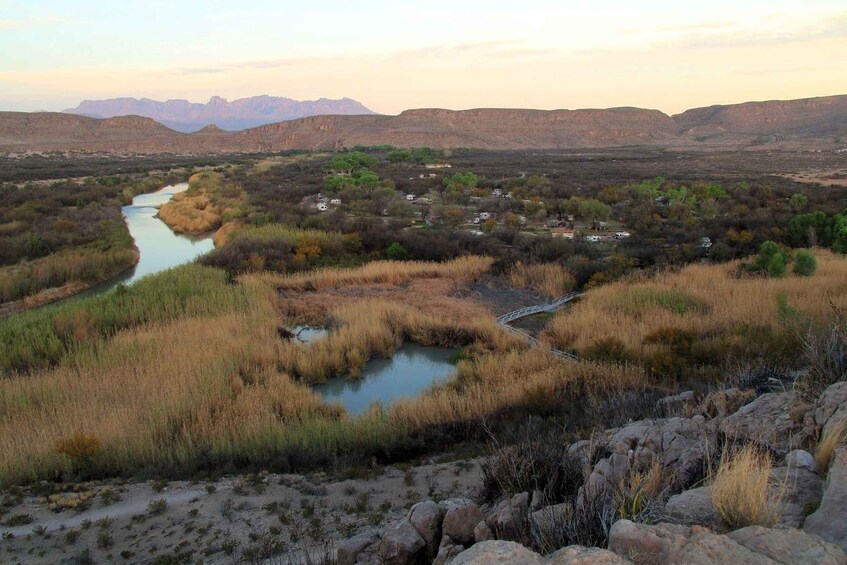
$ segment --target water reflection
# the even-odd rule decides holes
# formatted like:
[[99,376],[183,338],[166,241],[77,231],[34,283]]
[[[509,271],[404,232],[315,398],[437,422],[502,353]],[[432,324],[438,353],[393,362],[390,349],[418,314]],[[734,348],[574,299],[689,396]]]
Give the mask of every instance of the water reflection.
[[415,397],[433,384],[444,382],[456,367],[449,360],[455,349],[450,348],[421,346],[416,344],[406,343],[389,359],[372,359],[365,365],[361,380],[353,381],[339,377],[330,379],[326,382],[315,386],[315,390],[321,394],[326,402],[341,403],[350,414],[361,414],[374,402],[380,401],[384,406],[404,397]]

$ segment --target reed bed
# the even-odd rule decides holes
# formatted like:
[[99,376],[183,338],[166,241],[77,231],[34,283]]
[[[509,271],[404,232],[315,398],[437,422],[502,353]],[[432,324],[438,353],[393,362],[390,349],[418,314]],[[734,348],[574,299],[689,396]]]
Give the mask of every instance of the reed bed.
[[576,282],[572,274],[563,266],[557,263],[531,264],[524,264],[518,261],[511,269],[509,273],[509,281],[512,286],[518,288],[529,288],[549,298],[557,298],[574,289]]
[[647,337],[667,328],[692,332],[700,339],[720,337],[729,341],[742,340],[745,333],[754,330],[781,332],[786,314],[821,320],[831,315],[831,303],[841,307],[847,306],[847,261],[844,257],[825,250],[814,250],[820,268],[813,277],[766,278],[759,276],[740,276],[738,262],[715,265],[690,265],[677,272],[670,272],[613,283],[591,290],[580,302],[556,316],[548,326],[544,337],[557,348],[584,351],[602,340],[617,340],[633,353],[638,353],[643,347]]
[[270,291],[256,284],[226,285],[226,274],[220,270],[194,265],[187,265],[145,278],[129,287],[120,288],[108,294],[71,300],[55,306],[0,319],[0,375],[47,368],[56,364],[75,349],[110,336],[121,330],[159,321],[174,320],[184,317],[212,316],[247,308],[257,296]]
[[375,261],[361,267],[341,269],[329,268],[303,273],[284,275],[269,273],[246,275],[241,279],[252,278],[282,290],[306,291],[317,290],[340,286],[350,286],[380,283],[398,285],[419,278],[451,278],[460,282],[468,282],[474,280],[492,267],[494,261],[491,257],[465,256],[453,260],[440,263],[417,261]]
[[134,265],[138,260],[138,252],[133,248],[108,251],[94,251],[88,250],[59,253],[11,267],[0,268],[0,302],[6,302],[30,296],[44,289],[59,287],[71,282],[95,284],[116,275]]

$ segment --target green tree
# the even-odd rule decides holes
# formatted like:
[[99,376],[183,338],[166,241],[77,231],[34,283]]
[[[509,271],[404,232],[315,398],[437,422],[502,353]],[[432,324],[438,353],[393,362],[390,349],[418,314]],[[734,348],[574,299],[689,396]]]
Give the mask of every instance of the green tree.
[[784,276],[786,271],[786,256],[782,253],[776,253],[768,261],[766,269],[768,276],[776,278],[780,278]]
[[600,221],[608,219],[611,213],[611,208],[598,200],[594,199],[584,199],[577,202],[577,212],[579,216],[591,222]]
[[800,276],[811,276],[816,272],[817,266],[816,259],[813,254],[807,251],[798,251],[795,255],[793,269],[794,273]]
[[808,198],[805,194],[799,193],[795,193],[790,197],[789,202],[790,206],[795,212],[799,212],[805,208],[808,203]]
[[408,257],[408,253],[406,249],[398,242],[393,242],[386,250],[386,256],[391,260],[401,261],[406,259]]

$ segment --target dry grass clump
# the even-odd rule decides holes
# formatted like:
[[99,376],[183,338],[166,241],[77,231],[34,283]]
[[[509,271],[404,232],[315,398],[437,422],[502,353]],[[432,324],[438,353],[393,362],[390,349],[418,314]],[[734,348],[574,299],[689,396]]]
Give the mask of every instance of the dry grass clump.
[[620,480],[613,492],[613,497],[620,518],[636,521],[641,521],[645,514],[649,512],[653,503],[667,490],[673,478],[666,475],[660,461],[655,458],[645,468],[633,470]]
[[812,277],[767,278],[738,276],[738,262],[716,265],[690,265],[677,272],[665,272],[653,277],[618,282],[593,289],[578,303],[552,320],[546,333],[547,338],[556,348],[582,351],[590,347],[594,341],[613,338],[621,341],[628,351],[641,351],[648,335],[667,328],[693,332],[702,338],[725,337],[728,344],[750,339],[744,332],[781,332],[780,301],[809,318],[823,319],[830,312],[830,305],[820,298],[828,295],[837,306],[847,306],[847,260],[826,250],[814,250],[819,266],[818,272]]
[[509,281],[512,286],[518,288],[530,288],[549,298],[556,298],[572,290],[576,284],[575,278],[566,268],[557,263],[532,264],[528,265],[518,261],[511,269],[509,273]]
[[737,451],[725,450],[722,455],[721,461],[711,483],[711,494],[714,507],[722,521],[729,529],[736,529],[753,525],[759,525],[769,527],[775,525],[780,517],[781,490],[769,484],[772,462],[769,455],[762,452],[752,445],[748,445]]
[[248,275],[242,278],[253,278],[280,289],[298,291],[317,290],[344,285],[349,286],[383,283],[393,285],[398,285],[418,278],[451,278],[457,281],[468,282],[474,280],[489,269],[493,263],[493,259],[489,257],[473,256],[467,256],[440,263],[419,261],[374,261],[362,267],[343,269],[328,268],[304,273],[285,275],[267,273]]
[[822,435],[814,451],[814,455],[818,468],[818,472],[825,476],[828,472],[836,448],[847,440],[847,418],[828,427]]

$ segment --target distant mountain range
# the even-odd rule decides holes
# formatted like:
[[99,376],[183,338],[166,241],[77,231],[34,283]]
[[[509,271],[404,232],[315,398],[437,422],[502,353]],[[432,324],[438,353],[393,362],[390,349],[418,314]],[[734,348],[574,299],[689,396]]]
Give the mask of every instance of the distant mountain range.
[[209,125],[214,125],[224,130],[235,131],[272,123],[319,115],[366,115],[375,113],[359,102],[350,98],[297,101],[289,98],[263,95],[230,101],[214,95],[207,104],[178,100],[158,101],[145,98],[120,98],[101,100],[85,100],[75,108],[63,110],[67,113],[97,118],[109,118],[119,116],[134,115],[151,118],[176,131],[186,133],[195,132]]
[[357,145],[392,145],[400,147],[419,147],[499,149],[564,149],[644,146],[691,150],[821,149],[844,148],[847,144],[847,95],[784,101],[752,102],[692,109],[672,117],[657,110],[629,108],[574,110],[481,109],[457,111],[438,109],[407,110],[396,116],[374,115],[320,115],[269,124],[231,133],[209,125],[194,133],[179,133],[152,119],[135,115],[101,119],[61,113],[32,113],[0,112],[0,152],[63,151],[196,154],[281,151],[293,149],[334,150]]

